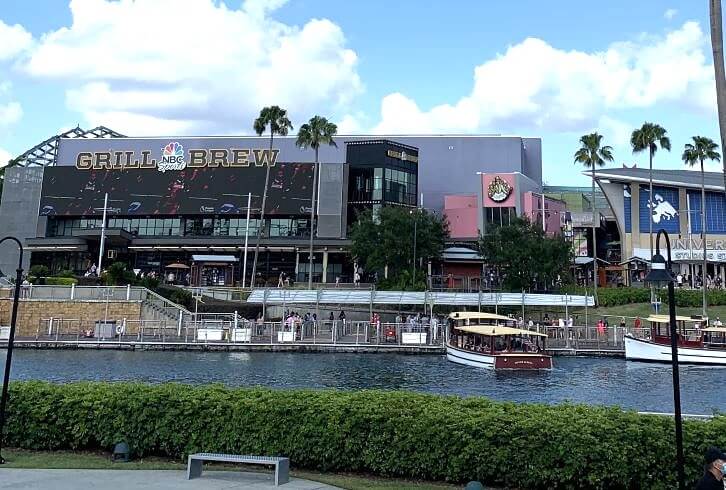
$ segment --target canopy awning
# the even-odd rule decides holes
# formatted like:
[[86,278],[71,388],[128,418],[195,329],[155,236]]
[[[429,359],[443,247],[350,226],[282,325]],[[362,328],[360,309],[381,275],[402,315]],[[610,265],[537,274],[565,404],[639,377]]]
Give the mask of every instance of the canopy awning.
[[227,263],[232,263],[237,262],[238,259],[234,256],[228,255],[192,255],[192,262],[204,262]]
[[257,288],[250,293],[247,302],[257,304],[351,304],[366,305],[370,304],[403,305],[432,305],[469,306],[473,307],[484,306],[548,306],[567,307],[594,306],[593,296],[559,294],[485,293],[393,291],[375,291],[355,289],[340,289],[306,290],[278,288]]
[[455,327],[455,329],[465,332],[470,333],[488,336],[524,335],[529,336],[533,336],[546,337],[547,335],[542,333],[516,328],[497,325],[476,325],[474,326],[465,326]]
[[702,329],[703,332],[714,333],[721,333],[726,334],[726,327],[710,327]]
[[[653,323],[669,323],[671,318],[667,315],[650,315],[646,320]],[[687,316],[676,316],[676,321],[693,322],[702,322],[706,320],[702,318],[695,318]]]
[[457,320],[486,319],[491,320],[496,320],[513,321],[513,319],[506,316],[483,312],[465,312],[453,312],[448,316],[452,319]]

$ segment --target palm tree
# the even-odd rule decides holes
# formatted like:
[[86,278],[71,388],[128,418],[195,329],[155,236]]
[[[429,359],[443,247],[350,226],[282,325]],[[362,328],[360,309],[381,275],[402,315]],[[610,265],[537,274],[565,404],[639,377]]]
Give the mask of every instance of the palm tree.
[[[670,151],[671,147],[670,141],[666,134],[666,130],[658,124],[644,122],[641,128],[634,130],[631,136],[631,145],[633,149],[633,153],[637,153],[648,150],[649,154],[649,192],[648,197],[650,205],[653,206],[653,180],[652,176],[653,162],[653,158],[659,147],[666,150]],[[653,254],[653,230],[652,207],[649,214],[649,230],[650,252],[651,258]]]
[[[726,73],[724,65],[723,46],[722,9],[721,0],[710,0],[710,20],[711,40],[714,64],[718,117],[720,130],[721,146],[725,148],[726,142]],[[723,176],[724,180],[724,191],[726,194],[726,160],[724,160]]]
[[326,144],[337,148],[337,146],[333,138],[337,133],[337,126],[333,123],[329,122],[326,118],[316,115],[309,120],[309,122],[301,126],[297,136],[296,145],[301,148],[312,148],[315,152],[315,161],[314,166],[310,220],[309,268],[308,273],[309,277],[308,284],[309,289],[312,289],[313,265],[313,247],[315,228],[315,210],[318,174],[319,154],[319,149],[321,144]]
[[701,211],[701,229],[703,253],[702,291],[703,295],[703,316],[706,317],[707,301],[706,297],[707,277],[706,271],[707,267],[706,226],[705,203],[705,187],[704,164],[704,160],[720,161],[720,155],[717,151],[719,147],[714,141],[708,138],[700,136],[693,136],[693,144],[687,143],[684,148],[682,159],[686,165],[693,167],[700,162],[701,179],[702,183],[700,213]]
[[595,199],[595,168],[604,166],[606,161],[613,162],[612,147],[607,145],[602,146],[603,136],[596,132],[590,134],[584,135],[579,140],[581,147],[574,153],[574,160],[575,164],[581,164],[586,168],[591,169],[591,181],[592,189],[591,198],[592,220],[593,254],[593,262],[594,296],[597,297],[597,256],[596,223],[595,218],[596,214]]
[[[270,134],[270,142],[269,147],[270,153],[269,158],[272,159],[273,139],[275,134],[285,136],[293,127],[287,116],[287,111],[277,106],[264,107],[261,111],[258,118],[254,121],[253,126],[257,135],[260,136],[269,128]],[[264,226],[264,221],[270,172],[270,165],[268,164],[266,171],[259,222],[257,228],[257,234],[250,285],[254,288],[256,277],[256,268],[258,259],[262,229]],[[267,163],[271,163],[270,159]]]

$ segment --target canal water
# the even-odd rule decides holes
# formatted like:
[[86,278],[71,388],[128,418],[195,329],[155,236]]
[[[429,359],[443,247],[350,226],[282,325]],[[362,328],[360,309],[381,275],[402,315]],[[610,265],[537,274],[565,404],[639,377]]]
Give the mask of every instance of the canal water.
[[[278,388],[399,389],[431,393],[489,397],[494,399],[521,402],[559,403],[568,401],[577,403],[611,405],[643,411],[673,412],[670,365],[641,363],[612,358],[555,358],[555,369],[548,372],[497,372],[449,363],[442,355],[261,353],[125,351],[91,350],[40,350],[16,349],[13,356],[12,379],[19,380],[37,379],[58,382],[85,380],[111,381],[174,382],[198,384],[217,382],[232,386],[262,386]],[[726,368],[681,366],[682,407],[685,414],[712,414],[715,410],[726,411]],[[5,354],[3,350],[0,355],[3,370]]]

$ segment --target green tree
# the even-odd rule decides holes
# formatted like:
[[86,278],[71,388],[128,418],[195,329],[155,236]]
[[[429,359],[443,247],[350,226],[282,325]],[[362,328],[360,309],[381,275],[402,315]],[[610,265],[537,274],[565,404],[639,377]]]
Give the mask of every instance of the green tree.
[[694,143],[687,143],[684,148],[682,159],[686,165],[692,167],[700,163],[701,181],[701,202],[700,206],[701,220],[701,233],[703,252],[702,290],[703,294],[702,300],[703,304],[702,308],[703,316],[706,316],[707,311],[707,299],[706,295],[707,283],[707,258],[706,235],[705,196],[705,186],[704,163],[706,160],[715,161],[720,161],[721,156],[718,152],[719,145],[709,138],[695,135],[692,139]]
[[574,154],[574,162],[583,166],[588,169],[591,169],[591,183],[592,187],[591,196],[592,224],[593,250],[593,282],[595,290],[595,297],[597,294],[597,238],[596,234],[597,224],[596,220],[595,181],[595,168],[604,166],[606,161],[613,162],[612,150],[612,146],[602,145],[603,136],[596,132],[590,134],[584,135],[579,139],[581,146]]
[[[670,152],[671,144],[669,139],[666,135],[667,131],[659,125],[654,123],[644,122],[641,128],[634,130],[631,136],[631,145],[634,153],[639,153],[647,150],[649,155],[649,191],[648,198],[651,203],[653,202],[653,180],[652,176],[653,164],[653,159],[659,147]],[[651,257],[653,254],[653,229],[652,208],[649,217],[649,231],[650,249]]]
[[[726,73],[724,65],[723,43],[722,7],[721,0],[709,0],[711,43],[714,63],[715,81],[719,127],[722,147],[726,146]],[[724,181],[724,192],[726,192],[726,161],[724,161],[723,175]]]
[[505,288],[515,291],[538,289],[546,289],[559,277],[563,280],[568,277],[568,270],[572,260],[572,247],[562,236],[547,236],[541,228],[526,218],[515,218],[507,225],[495,226],[487,230],[487,234],[479,237],[478,248],[486,263],[499,269],[503,276]]
[[309,122],[301,126],[297,136],[296,145],[301,148],[310,148],[314,150],[315,155],[310,216],[309,268],[308,271],[308,288],[312,290],[313,264],[313,250],[315,227],[316,196],[318,184],[319,150],[321,145],[326,145],[337,147],[333,137],[337,134],[337,126],[333,123],[329,122],[326,118],[316,115],[309,120]]
[[[277,106],[269,106],[262,109],[258,117],[253,124],[254,130],[259,137],[269,128],[270,140],[269,146],[270,154],[270,158],[272,158],[273,141],[275,135],[285,136],[293,127],[287,116],[287,111]],[[256,242],[250,284],[254,288],[256,276],[256,270],[262,232],[264,225],[265,212],[269,181],[270,171],[269,164],[266,169],[259,223],[257,229]]]
[[388,206],[382,208],[375,219],[371,210],[367,210],[359,214],[357,221],[353,224],[350,236],[352,242],[351,253],[367,271],[376,271],[382,274],[387,268],[389,277],[382,282],[383,287],[390,287],[396,289],[407,289],[415,282],[414,289],[423,289],[426,281],[420,280],[418,273],[415,279],[410,276],[414,258],[413,252],[414,228],[416,232],[416,258],[425,264],[428,260],[440,258],[449,235],[448,223],[440,217],[423,209],[416,210],[400,207]]

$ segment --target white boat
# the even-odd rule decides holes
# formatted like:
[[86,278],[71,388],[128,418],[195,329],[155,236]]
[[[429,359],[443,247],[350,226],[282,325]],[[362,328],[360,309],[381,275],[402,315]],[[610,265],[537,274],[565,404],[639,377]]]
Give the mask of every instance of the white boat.
[[494,369],[552,369],[552,357],[544,352],[545,334],[514,327],[516,321],[505,316],[487,313],[465,312],[455,312],[449,315],[449,327],[447,333],[446,350],[447,360],[464,365]]
[[[679,363],[709,365],[721,365],[726,366],[726,327],[719,326],[702,328],[697,328],[706,321],[698,317],[690,317],[678,316],[676,319],[678,334],[677,342]],[[652,362],[672,362],[671,349],[671,340],[669,326],[669,317],[665,315],[653,315],[647,318],[651,325],[649,331],[644,332],[643,338],[639,338],[632,334],[625,335],[625,357],[629,360]]]

